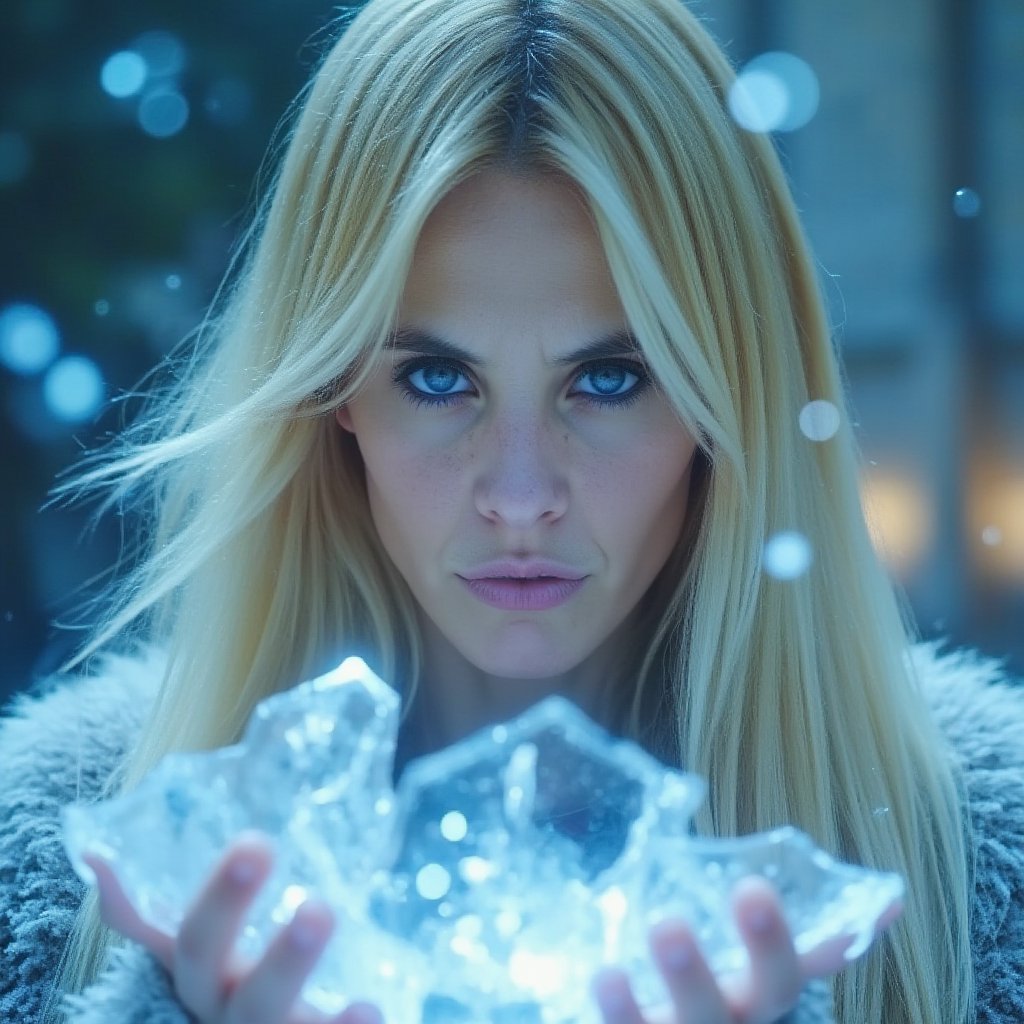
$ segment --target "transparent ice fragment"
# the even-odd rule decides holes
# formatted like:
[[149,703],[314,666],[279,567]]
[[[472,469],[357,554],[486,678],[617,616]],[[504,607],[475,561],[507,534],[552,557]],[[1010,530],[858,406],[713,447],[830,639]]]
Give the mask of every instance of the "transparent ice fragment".
[[360,998],[377,1003],[389,1024],[446,1021],[558,1024],[599,1020],[587,993],[598,967],[615,962],[629,969],[642,1005],[662,1003],[667,996],[646,952],[647,929],[665,916],[682,916],[695,929],[711,965],[720,977],[743,968],[746,955],[729,911],[732,888],[746,875],[762,875],[777,887],[799,952],[845,936],[849,960],[866,950],[880,914],[904,892],[901,878],[837,863],[794,828],[728,840],[696,838],[690,820],[706,794],[701,778],[665,767],[634,744],[611,737],[568,701],[551,696],[514,719],[408,765],[395,792],[390,788],[400,698],[358,659],[349,658],[332,672],[262,702],[254,712],[241,743],[215,752],[168,756],[133,792],[112,800],[65,810],[65,841],[72,862],[84,879],[92,877],[81,857],[92,852],[109,861],[141,917],[172,935],[216,861],[241,830],[258,828],[276,844],[275,866],[240,936],[239,954],[256,957],[307,896],[327,902],[338,920],[334,936],[302,994],[312,1005],[331,1013]]

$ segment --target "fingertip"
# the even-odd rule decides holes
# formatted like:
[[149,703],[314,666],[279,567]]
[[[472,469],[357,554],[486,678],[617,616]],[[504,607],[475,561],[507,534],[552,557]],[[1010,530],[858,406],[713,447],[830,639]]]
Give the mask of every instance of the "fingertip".
[[315,897],[309,897],[298,909],[296,913],[314,922],[319,926],[332,931],[336,923],[334,911],[327,903]]
[[617,983],[616,979],[622,973],[619,969],[609,966],[603,966],[597,970],[591,978],[590,987],[592,992],[596,995],[600,992],[605,990],[609,986]]
[[682,933],[688,933],[689,929],[686,923],[682,918],[672,917],[664,917],[651,925],[648,931],[649,944],[664,941],[671,941]]
[[624,1016],[633,1004],[633,999],[628,977],[621,969],[610,967],[603,967],[595,974],[591,982],[591,992],[605,1019],[618,1019]]
[[258,849],[269,854],[273,852],[273,842],[270,834],[255,828],[247,828],[238,832],[231,844],[232,848],[244,847],[248,849]]
[[221,861],[221,869],[229,882],[240,889],[247,889],[263,882],[269,875],[273,862],[273,850],[267,837],[260,833],[252,831],[240,833],[225,851]]
[[686,972],[696,964],[700,954],[695,936],[684,921],[673,919],[664,919],[651,927],[648,934],[648,945],[653,958],[663,973],[667,972],[676,975]]
[[238,833],[227,849],[227,857],[243,856],[267,869],[271,866],[275,852],[273,841],[266,833],[250,829]]
[[745,903],[751,900],[769,900],[775,902],[779,901],[776,888],[768,879],[761,875],[752,874],[739,879],[733,888],[732,893],[733,903]]
[[352,1004],[334,1019],[333,1024],[384,1024],[383,1015],[377,1006],[368,1002],[357,1002]]
[[290,943],[296,950],[306,953],[319,952],[325,947],[330,938],[334,925],[334,915],[328,906],[315,900],[307,900],[296,911],[287,929],[287,936]]
[[268,865],[266,861],[249,850],[245,849],[241,850],[231,850],[231,852],[226,860],[224,870],[227,880],[239,889],[248,889],[264,879],[268,873]]
[[92,883],[95,887],[99,905],[100,916],[108,924],[114,927],[119,927],[124,917],[124,906],[125,898],[119,881],[110,863],[95,853],[83,856],[82,860],[92,875]]
[[733,911],[738,923],[744,932],[754,937],[762,937],[772,935],[786,924],[781,904],[776,889],[767,879],[755,875],[740,880],[734,888],[732,897]]
[[90,851],[82,854],[74,864],[76,871],[83,881],[98,888],[102,885],[105,879],[110,877],[110,868],[106,861],[99,854]]

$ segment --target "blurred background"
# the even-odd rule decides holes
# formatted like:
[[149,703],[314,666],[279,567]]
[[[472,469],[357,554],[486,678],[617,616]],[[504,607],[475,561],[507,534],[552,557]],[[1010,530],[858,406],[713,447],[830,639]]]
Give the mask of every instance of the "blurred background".
[[[1019,0],[772,0],[702,0],[695,8],[744,73],[730,103],[747,129],[773,132],[817,256],[846,370],[865,462],[864,501],[879,549],[908,598],[923,635],[975,646],[1024,673],[1024,7]],[[258,193],[254,186],[277,123],[333,35],[334,7],[319,0],[225,0],[203,5],[154,0],[3,0],[0,30],[0,698],[58,665],[81,636],[58,626],[81,612],[89,584],[113,563],[130,520],[112,516],[89,528],[86,508],[42,508],[57,474],[119,428],[143,375],[202,318]]]

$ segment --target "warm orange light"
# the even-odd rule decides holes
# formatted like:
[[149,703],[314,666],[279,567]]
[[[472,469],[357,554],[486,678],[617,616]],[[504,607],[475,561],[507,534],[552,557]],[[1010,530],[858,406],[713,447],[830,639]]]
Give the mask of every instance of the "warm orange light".
[[934,532],[933,512],[924,485],[910,474],[873,467],[866,471],[861,482],[861,497],[868,525],[875,548],[892,574],[903,579],[912,572],[926,555],[932,543]]
[[967,513],[971,555],[984,574],[992,578],[1019,584],[1024,578],[1024,472],[1020,467],[987,465],[983,467],[976,466],[972,478]]

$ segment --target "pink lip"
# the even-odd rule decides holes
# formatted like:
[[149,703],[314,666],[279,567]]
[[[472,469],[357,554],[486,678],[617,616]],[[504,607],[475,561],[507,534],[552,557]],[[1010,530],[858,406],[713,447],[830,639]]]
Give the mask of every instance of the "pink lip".
[[484,564],[458,575],[470,591],[482,602],[498,609],[520,611],[541,611],[556,607],[566,602],[581,589],[587,575],[564,565],[545,560],[531,559],[527,560],[500,560]]

